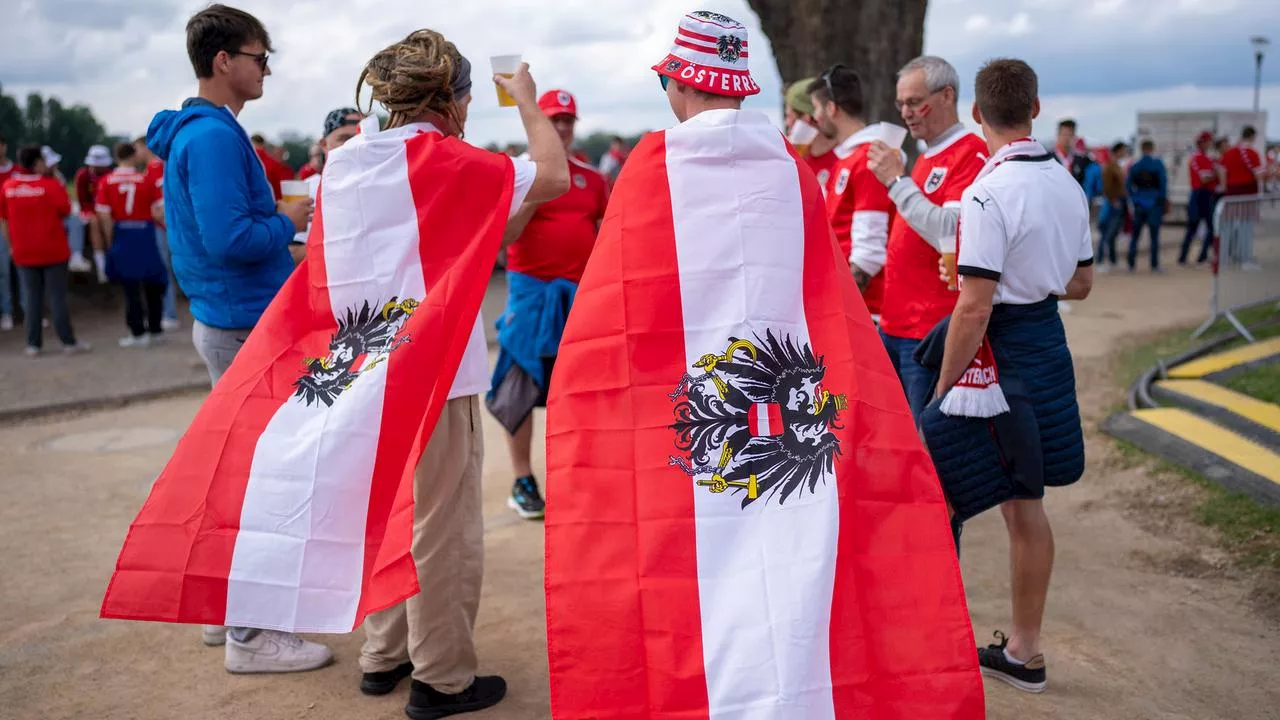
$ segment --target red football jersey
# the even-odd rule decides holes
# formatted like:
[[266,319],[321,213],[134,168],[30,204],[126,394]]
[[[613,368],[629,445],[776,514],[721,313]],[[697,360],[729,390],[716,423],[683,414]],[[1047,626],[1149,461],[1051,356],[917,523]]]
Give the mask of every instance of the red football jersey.
[[113,221],[141,221],[148,222],[152,221],[151,206],[157,199],[154,180],[148,180],[147,175],[131,167],[122,167],[115,170],[99,183],[95,205],[98,213],[109,213]]
[[1223,154],[1222,163],[1226,172],[1226,184],[1228,189],[1241,189],[1255,188],[1251,191],[1256,193],[1257,183],[1257,171],[1262,167],[1261,158],[1256,149],[1247,145],[1237,145],[1230,148]]
[[820,155],[809,155],[804,158],[805,163],[813,170],[824,193],[827,193],[831,175],[838,161],[836,153],[832,150]]
[[66,188],[55,178],[14,171],[0,188],[0,220],[7,221],[13,261],[18,267],[32,267],[66,263],[70,256],[70,250],[63,220],[71,213],[71,204]]
[[2,187],[4,183],[13,173],[15,169],[15,165],[10,161],[0,156],[0,187]]
[[1205,153],[1198,150],[1189,160],[1189,177],[1192,190],[1200,189],[1215,190],[1218,183],[1217,169],[1214,160]]
[[507,248],[507,268],[543,280],[564,279],[579,282],[594,245],[599,223],[603,217],[608,202],[609,190],[606,178],[590,165],[571,157],[569,162],[571,179],[570,188],[565,194],[539,207],[518,239]]
[[837,158],[829,182],[826,200],[829,219],[844,258],[873,276],[863,294],[864,301],[872,315],[880,313],[883,290],[883,265],[890,213],[894,207],[886,188],[867,166],[867,152],[869,143],[879,138],[879,128],[871,126],[853,135],[833,151]]
[[[922,340],[941,319],[953,311],[958,293],[949,290],[939,278],[939,253],[895,212],[889,237],[885,270],[884,304],[881,319],[881,329],[889,336]],[[931,203],[941,206],[958,206],[962,193],[974,180],[985,163],[988,152],[986,141],[971,132],[964,132],[919,157],[912,172],[912,178]]]

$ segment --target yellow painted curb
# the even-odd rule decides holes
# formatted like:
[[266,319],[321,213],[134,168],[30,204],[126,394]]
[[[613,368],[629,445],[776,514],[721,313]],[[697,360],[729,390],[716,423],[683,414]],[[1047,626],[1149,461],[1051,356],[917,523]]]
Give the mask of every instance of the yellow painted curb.
[[1257,342],[1231,350],[1207,356],[1171,369],[1168,373],[1168,377],[1182,379],[1193,379],[1230,369],[1230,368],[1265,359],[1280,353],[1280,336],[1268,340]]
[[1280,434],[1280,406],[1251,397],[1203,380],[1166,380],[1155,383],[1157,387],[1224,409]]
[[1190,412],[1176,408],[1157,408],[1135,411],[1131,414],[1136,418],[1186,441],[1273,482],[1280,484],[1280,456],[1260,445],[1244,438]]

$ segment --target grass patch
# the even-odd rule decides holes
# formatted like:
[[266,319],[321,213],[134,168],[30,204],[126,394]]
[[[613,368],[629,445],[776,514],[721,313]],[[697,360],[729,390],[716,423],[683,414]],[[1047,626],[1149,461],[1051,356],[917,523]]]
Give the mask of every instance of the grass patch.
[[[1122,386],[1128,389],[1145,372],[1160,361],[1169,359],[1200,344],[1205,341],[1234,331],[1233,325],[1221,318],[1198,338],[1192,339],[1191,334],[1196,328],[1192,326],[1169,331],[1157,336],[1151,341],[1124,351],[1117,359],[1115,369]],[[1245,309],[1235,315],[1252,332],[1257,340],[1280,336],[1280,312],[1274,304],[1269,303]],[[1236,338],[1221,349],[1228,349],[1244,344],[1243,338]]]
[[[1217,531],[1224,547],[1242,567],[1280,569],[1280,508],[1262,505],[1244,494],[1233,492],[1189,469],[1151,456],[1130,443],[1115,439],[1124,467],[1146,465],[1160,476],[1181,478],[1201,488],[1204,493],[1191,511],[1198,522]],[[1142,345],[1128,349],[1118,356],[1115,367],[1116,376],[1126,389],[1155,364],[1192,348],[1204,341],[1233,331],[1232,325],[1220,320],[1199,339],[1191,339],[1194,328],[1183,328],[1165,333]],[[1280,364],[1272,364],[1233,378],[1230,386],[1238,391],[1280,404]],[[1273,303],[1242,310],[1236,317],[1260,340],[1280,335],[1280,312]],[[1237,338],[1222,349],[1243,345],[1245,340]]]
[[1271,363],[1236,376],[1227,381],[1226,386],[1233,390],[1273,404],[1280,404],[1280,363]]
[[1121,453],[1121,462],[1124,467],[1147,465],[1157,476],[1168,478],[1177,476],[1201,488],[1205,492],[1193,511],[1195,519],[1202,524],[1217,531],[1225,549],[1233,555],[1240,566],[1248,568],[1266,567],[1280,571],[1280,508],[1261,505],[1245,494],[1233,492],[1187,468],[1149,455],[1135,445],[1121,439],[1113,439]]

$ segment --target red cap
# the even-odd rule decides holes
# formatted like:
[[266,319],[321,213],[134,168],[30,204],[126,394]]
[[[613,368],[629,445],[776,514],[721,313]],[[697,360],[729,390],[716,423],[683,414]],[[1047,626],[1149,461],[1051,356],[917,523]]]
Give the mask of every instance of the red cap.
[[545,93],[539,98],[538,105],[547,117],[554,117],[562,115],[568,115],[577,118],[577,112],[576,101],[573,95],[563,90],[554,89]]
[[1202,131],[1197,137],[1196,143],[1198,144],[1206,142],[1211,142],[1215,139],[1211,132],[1207,131]]
[[1088,153],[1088,147],[1086,141],[1082,138],[1077,138],[1074,149],[1079,153]]
[[739,22],[722,14],[705,11],[695,11],[683,17],[679,24],[677,35],[667,56],[651,68],[659,74],[711,94],[733,97],[743,97],[759,93],[760,89],[749,73],[747,29]]

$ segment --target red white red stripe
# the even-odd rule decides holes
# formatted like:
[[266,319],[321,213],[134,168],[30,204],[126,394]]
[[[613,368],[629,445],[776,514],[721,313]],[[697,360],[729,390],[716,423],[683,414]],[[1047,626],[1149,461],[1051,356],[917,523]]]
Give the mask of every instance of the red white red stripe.
[[[375,122],[329,158],[319,194],[306,259],[277,296],[193,422],[131,528],[102,606],[102,617],[229,625],[311,632],[349,632],[367,615],[417,592],[416,572],[410,556],[412,495],[407,479],[439,414],[467,342],[505,226],[512,190],[511,162],[450,139],[405,129],[378,134]],[[398,334],[409,341],[370,364],[328,404],[295,397],[295,383],[305,372],[304,357],[341,361],[340,350],[330,346],[341,318],[368,302],[376,311],[393,298],[420,303]]]

